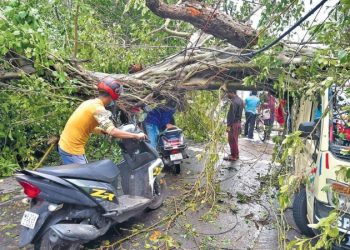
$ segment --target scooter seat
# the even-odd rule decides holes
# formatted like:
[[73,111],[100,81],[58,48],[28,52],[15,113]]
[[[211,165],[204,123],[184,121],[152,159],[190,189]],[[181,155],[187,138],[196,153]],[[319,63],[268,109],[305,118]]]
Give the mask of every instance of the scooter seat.
[[106,182],[111,183],[116,179],[120,171],[116,165],[110,160],[106,159],[107,160],[102,160],[90,163],[84,164],[70,164],[52,167],[46,167],[36,170],[43,173],[65,178],[74,178],[81,179],[94,180]]

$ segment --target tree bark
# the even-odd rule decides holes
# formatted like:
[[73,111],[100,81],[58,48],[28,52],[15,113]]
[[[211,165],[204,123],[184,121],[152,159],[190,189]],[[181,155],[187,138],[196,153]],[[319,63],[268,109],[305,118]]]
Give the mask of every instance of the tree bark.
[[181,3],[183,4],[174,5],[167,4],[159,0],[146,0],[147,7],[155,14],[163,18],[167,18],[171,19],[184,21],[190,23],[195,27],[203,31],[227,42],[239,48],[246,48],[256,44],[256,32],[251,26],[234,20],[229,16],[221,12],[217,9],[207,6],[202,3],[194,1]]
[[[147,68],[139,72],[132,74],[111,74],[99,72],[90,72],[85,70],[75,62],[68,63],[62,59],[52,56],[49,58],[57,63],[52,66],[56,71],[64,70],[67,74],[69,78],[76,80],[74,84],[79,90],[79,98],[88,98],[95,95],[96,84],[104,78],[108,76],[112,77],[122,82],[125,90],[121,101],[125,107],[131,107],[138,103],[157,103],[159,100],[159,96],[181,100],[184,96],[184,92],[192,90],[214,90],[218,89],[224,85],[233,87],[239,90],[266,90],[272,88],[274,82],[278,77],[279,72],[270,72],[270,76],[263,82],[257,82],[253,85],[247,86],[243,84],[243,79],[248,76],[258,75],[260,72],[260,68],[252,63],[249,58],[237,56],[238,52],[237,48],[231,45],[224,47],[215,47],[205,48],[201,47],[211,36],[206,34],[201,37],[199,31],[191,37],[187,49]],[[282,64],[296,64],[305,63],[309,55],[313,53],[309,48],[305,48],[296,54],[294,48],[290,46],[281,52],[277,57],[281,60]],[[7,81],[21,77],[20,71],[18,72],[0,72],[0,80]],[[48,72],[41,77],[49,77],[45,80],[52,81],[52,74]],[[285,80],[299,85],[299,83],[296,79],[290,78]],[[190,45],[197,40],[200,48],[194,48]]]

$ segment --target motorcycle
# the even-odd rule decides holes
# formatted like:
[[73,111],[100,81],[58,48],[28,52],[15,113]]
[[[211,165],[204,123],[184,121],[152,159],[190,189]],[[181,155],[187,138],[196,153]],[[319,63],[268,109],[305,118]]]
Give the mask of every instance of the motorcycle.
[[184,142],[184,138],[182,130],[175,126],[167,129],[160,133],[158,143],[158,150],[162,158],[165,165],[173,168],[175,174],[180,174],[181,170],[180,164],[181,164],[184,158],[189,158],[185,150],[187,146]]
[[[32,243],[35,249],[79,249],[80,246],[105,234],[112,225],[123,222],[147,209],[156,209],[160,207],[165,199],[166,185],[162,171],[164,165],[157,152],[145,141],[139,141],[132,139],[124,139],[117,142],[122,149],[123,161],[116,165],[111,160],[102,160],[82,165],[72,164],[54,167],[47,167],[41,168],[36,171],[22,170],[16,175],[16,179],[23,188],[25,193],[30,199],[30,209],[25,211],[21,221],[22,231],[20,237],[20,248]],[[129,124],[120,128],[121,130],[136,133],[140,132],[135,125]]]

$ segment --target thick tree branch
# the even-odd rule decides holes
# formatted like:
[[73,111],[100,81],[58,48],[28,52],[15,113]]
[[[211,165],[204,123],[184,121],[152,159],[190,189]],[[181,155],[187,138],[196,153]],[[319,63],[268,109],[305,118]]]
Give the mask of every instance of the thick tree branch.
[[[257,82],[252,86],[247,86],[243,84],[243,79],[248,76],[252,76],[260,74],[260,68],[250,61],[249,58],[237,56],[240,50],[231,45],[227,45],[220,47],[214,47],[206,48],[200,47],[212,36],[207,34],[201,34],[201,31],[197,31],[190,38],[186,49],[162,61],[134,74],[110,74],[98,72],[89,72],[74,62],[68,62],[51,54],[49,58],[56,63],[40,76],[44,78],[49,82],[55,79],[52,73],[53,70],[60,71],[64,70],[68,77],[75,80],[73,84],[79,91],[79,98],[87,98],[93,96],[96,90],[96,83],[100,80],[108,76],[112,77],[123,82],[125,91],[121,103],[127,108],[141,102],[148,103],[159,102],[159,95],[177,99],[183,98],[183,92],[189,90],[209,90],[218,89],[224,85],[234,86],[237,90],[269,89],[280,73],[278,70],[271,72],[264,82]],[[299,48],[288,45],[277,55],[273,55],[281,60],[282,64],[298,64],[307,63],[314,50],[306,47],[301,50]],[[22,77],[21,70],[15,72],[0,72],[0,80],[5,81]],[[300,84],[300,80],[289,77],[286,81],[296,84]],[[30,60],[27,60],[25,67],[34,68],[29,64]],[[9,56],[8,61],[14,61]],[[198,47],[193,47],[195,43]]]
[[246,46],[255,44],[256,34],[254,29],[248,25],[234,20],[229,16],[219,11],[205,5],[199,2],[187,2],[177,5],[169,5],[159,0],[146,0],[146,5],[152,12],[161,17],[184,21],[190,23],[197,28],[220,39],[224,40],[233,45],[239,48],[245,48]]
[[168,26],[170,22],[170,19],[167,19],[165,23],[162,27],[161,29],[172,35],[179,37],[190,38],[191,34],[189,33],[177,31],[169,29]]
[[18,79],[22,78],[22,74],[17,72],[0,72],[0,80],[7,80]]

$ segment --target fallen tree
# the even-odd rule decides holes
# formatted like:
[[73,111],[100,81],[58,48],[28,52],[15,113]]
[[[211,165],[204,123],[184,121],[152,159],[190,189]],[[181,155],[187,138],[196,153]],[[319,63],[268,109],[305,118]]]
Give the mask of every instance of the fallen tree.
[[[212,37],[208,35],[202,35],[196,47],[191,47],[192,41],[198,40],[201,33],[197,31],[191,38],[188,47],[178,53],[167,58],[160,62],[150,66],[139,72],[132,74],[111,74],[87,71],[81,66],[73,61],[65,60],[52,56],[51,57],[56,63],[49,69],[47,69],[43,77],[50,78],[54,71],[63,71],[71,78],[76,80],[75,85],[85,97],[94,95],[95,86],[98,81],[108,76],[112,77],[120,81],[124,84],[125,93],[122,102],[127,106],[132,106],[136,103],[142,102],[147,103],[156,102],[159,96],[167,97],[177,99],[182,95],[184,91],[195,90],[215,90],[225,85],[241,90],[264,90],[271,89],[275,80],[278,79],[278,72],[271,72],[270,76],[263,82],[258,82],[254,85],[243,85],[243,79],[248,76],[257,76],[260,72],[260,68],[252,63],[249,57],[239,56],[240,50],[234,46],[216,47],[204,47],[205,42]],[[289,46],[277,56],[282,63],[288,64],[292,63],[296,64],[300,64],[306,60],[307,56],[313,53],[313,49],[305,48],[299,52],[295,57],[296,49]],[[15,72],[0,72],[0,80],[5,83],[1,86],[6,86],[7,82],[14,79],[18,79],[25,75],[29,75],[35,73],[34,67],[30,65],[30,60],[22,58],[21,61],[27,61],[24,68],[19,65],[15,65],[18,70]],[[290,78],[289,81],[296,82],[298,80]],[[11,60],[13,65],[18,60]]]
[[[166,4],[158,0],[147,0],[146,4],[151,11],[160,17],[185,21],[191,23],[195,27],[199,29],[190,36],[187,46],[182,50],[153,65],[148,66],[144,70],[131,74],[110,74],[99,72],[90,72],[80,65],[78,60],[74,59],[69,60],[60,58],[51,54],[47,55],[52,62],[50,67],[46,67],[38,73],[33,60],[18,54],[14,51],[9,52],[5,58],[6,63],[16,69],[8,72],[8,68],[0,69],[0,79],[3,87],[9,86],[10,81],[34,74],[37,74],[49,81],[55,80],[56,76],[54,72],[64,72],[70,79],[74,79],[74,85],[79,91],[79,97],[86,98],[94,95],[95,86],[97,82],[105,77],[110,76],[121,81],[124,85],[125,93],[122,101],[125,106],[132,106],[139,102],[148,103],[157,102],[159,96],[167,97],[179,100],[185,90],[213,90],[228,85],[240,90],[248,90],[257,89],[264,90],[272,88],[273,82],[277,79],[280,72],[270,72],[262,81],[247,85],[243,84],[243,80],[248,76],[256,76],[260,74],[260,67],[252,62],[250,57],[240,55],[248,46],[252,46],[256,41],[255,30],[243,22],[239,22],[222,13],[216,8],[209,7],[199,2],[187,2],[171,5]],[[300,64],[306,61],[308,57],[315,51],[307,47],[300,50],[289,45],[285,45],[284,50],[275,56],[284,64]],[[223,44],[213,41],[213,36],[228,42]],[[289,77],[289,81],[296,82],[296,80]],[[214,44],[207,47],[206,44]]]

